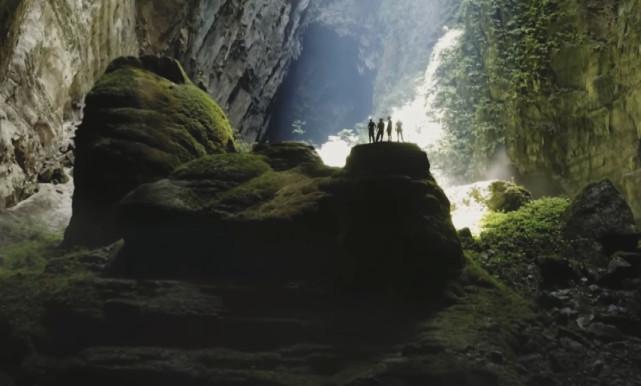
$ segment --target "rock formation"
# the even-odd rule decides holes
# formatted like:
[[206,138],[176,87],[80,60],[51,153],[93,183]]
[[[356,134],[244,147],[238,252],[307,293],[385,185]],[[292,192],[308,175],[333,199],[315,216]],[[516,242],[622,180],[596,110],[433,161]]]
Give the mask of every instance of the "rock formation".
[[65,242],[70,245],[78,244],[95,246],[108,244],[121,238],[114,225],[115,204],[133,189],[142,184],[166,177],[182,164],[205,155],[235,150],[233,131],[223,111],[208,95],[191,82],[178,62],[174,59],[146,56],[141,58],[126,57],[115,60],[86,98],[85,117],[76,134],[75,166],[74,170],[75,186],[72,221],[66,233]]
[[621,192],[618,191],[611,181],[604,180],[599,182],[588,185],[575,199],[564,215],[562,230],[566,238],[570,240],[577,240],[581,243],[595,242],[608,254],[618,251],[635,251],[638,246],[638,242],[641,237],[638,231],[632,211]]
[[35,0],[2,2],[2,13],[7,15],[1,26],[7,29],[7,35],[3,34],[0,46],[0,208],[13,205],[32,193],[38,175],[47,162],[60,163],[60,149],[72,135],[84,96],[91,88],[95,80],[115,57],[137,53],[138,45],[135,30],[135,2],[122,0],[96,2],[89,5],[83,2],[65,1],[50,2]]
[[1,37],[0,46],[0,175],[0,208],[13,205],[33,193],[38,175],[46,165],[59,165],[63,160],[58,150],[66,147],[80,118],[84,97],[112,60],[123,55],[165,54],[178,58],[194,81],[208,89],[211,94],[228,112],[234,127],[245,137],[253,139],[262,127],[266,108],[282,79],[291,59],[299,50],[298,33],[310,0],[292,2],[286,1],[251,0],[247,2],[207,0],[136,1],[122,0],[87,3],[68,0],[45,2],[38,0],[0,2]]
[[[315,280],[343,283],[360,288],[394,289],[438,288],[445,280],[456,276],[462,266],[461,247],[449,216],[449,202],[430,174],[426,154],[414,145],[385,144],[356,147],[344,171],[326,168],[311,149],[297,143],[258,147],[253,154],[228,154],[207,156],[180,167],[170,178],[140,187],[125,198],[120,208],[125,247],[118,263],[120,272],[141,275],[187,276],[202,275],[219,277],[238,275],[260,279]],[[368,168],[377,159],[380,165],[395,163],[395,168]]]

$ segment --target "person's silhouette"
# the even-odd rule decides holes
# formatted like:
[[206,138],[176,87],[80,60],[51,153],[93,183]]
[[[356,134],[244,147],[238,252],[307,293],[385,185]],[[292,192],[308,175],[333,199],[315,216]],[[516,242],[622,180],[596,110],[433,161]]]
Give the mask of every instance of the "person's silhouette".
[[371,116],[369,119],[368,125],[369,139],[369,143],[377,142],[376,141],[375,134],[376,124]]
[[397,121],[396,126],[397,142],[404,142],[403,127],[403,125],[401,121]]
[[387,130],[388,142],[391,142],[392,140],[393,123],[392,120],[391,116],[388,117],[387,126]]
[[375,142],[382,142],[384,139],[385,124],[383,118],[380,118],[377,127],[377,133]]

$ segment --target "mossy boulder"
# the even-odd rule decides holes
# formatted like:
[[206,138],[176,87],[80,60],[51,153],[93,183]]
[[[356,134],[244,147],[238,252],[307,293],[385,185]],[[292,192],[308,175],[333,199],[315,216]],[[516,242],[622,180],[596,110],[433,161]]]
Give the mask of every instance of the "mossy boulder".
[[518,210],[526,204],[532,201],[532,194],[523,187],[511,182],[505,181],[496,181],[490,185],[490,195],[486,202],[488,209],[499,212],[510,212]]
[[67,244],[104,245],[116,240],[122,236],[114,225],[114,204],[139,185],[166,177],[178,167],[192,160],[211,154],[218,154],[235,150],[233,131],[224,112],[210,97],[191,82],[178,62],[172,58],[148,57],[138,58],[121,58],[114,61],[87,97],[84,119],[76,134],[75,166],[74,175],[76,187],[73,204],[73,218],[64,238]]
[[[436,288],[457,275],[463,264],[461,246],[450,218],[448,200],[427,169],[418,177],[412,177],[417,171],[413,160],[428,157],[418,148],[403,147],[404,151],[421,153],[398,157],[399,147],[389,144],[391,158],[399,162],[394,172],[357,176],[318,164],[310,154],[300,157],[306,147],[289,145],[263,145],[251,154],[227,154],[208,156],[182,166],[166,179],[139,187],[124,199],[120,207],[122,229],[126,243],[116,266],[122,273],[146,276],[247,276],[262,280],[307,280],[337,283],[358,288],[394,289],[399,290]],[[362,163],[360,150],[354,150],[350,162]],[[353,164],[348,163],[346,171],[353,170]]]

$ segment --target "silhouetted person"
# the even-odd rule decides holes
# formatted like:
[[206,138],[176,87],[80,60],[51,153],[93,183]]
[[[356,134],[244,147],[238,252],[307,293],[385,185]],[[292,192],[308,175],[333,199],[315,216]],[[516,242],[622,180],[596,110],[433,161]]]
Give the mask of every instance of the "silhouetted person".
[[385,124],[383,118],[380,118],[377,127],[377,133],[375,142],[381,142],[384,140]]
[[391,116],[388,117],[387,126],[387,130],[388,142],[391,142],[392,140],[393,123],[392,120]]
[[376,128],[376,124],[372,118],[371,116],[369,119],[368,125],[369,139],[369,143],[371,143],[376,142],[375,132]]
[[403,127],[403,125],[401,121],[397,121],[396,126],[397,142],[404,142]]

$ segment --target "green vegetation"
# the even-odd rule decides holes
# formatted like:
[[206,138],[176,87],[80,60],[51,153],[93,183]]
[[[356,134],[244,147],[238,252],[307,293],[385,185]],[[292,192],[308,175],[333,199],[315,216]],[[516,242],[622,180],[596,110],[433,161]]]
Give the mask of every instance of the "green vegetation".
[[472,165],[486,165],[505,145],[506,129],[512,121],[508,113],[517,111],[542,91],[554,87],[550,69],[550,55],[568,35],[559,31],[551,32],[553,23],[559,16],[558,7],[555,0],[538,0],[527,2],[508,0],[467,0],[462,3],[460,18],[464,28],[464,33],[459,45],[448,53],[439,71],[441,89],[438,93],[436,105],[445,110],[444,122],[447,134],[444,146],[433,159],[438,164],[446,165],[451,175],[461,176],[462,180],[477,177],[482,173]]
[[179,179],[195,180],[204,179],[211,179],[223,181],[236,182],[243,182],[267,172],[271,169],[263,157],[248,153],[230,153],[203,157],[188,163],[180,167],[174,172],[173,177]]
[[[104,75],[98,82],[88,97],[88,105],[98,107],[110,114],[105,134],[114,138],[141,142],[171,154],[184,162],[199,156],[221,152],[233,146],[233,131],[229,122],[221,108],[204,92],[187,80],[185,84],[177,84],[150,71],[132,66],[126,65]],[[94,112],[99,116],[93,117],[96,124],[104,119],[99,111]]]
[[544,198],[530,202],[519,210],[507,213],[497,212],[490,213],[484,220],[484,230],[480,237],[481,245],[495,249],[497,258],[505,258],[509,256],[523,256],[529,258],[535,258],[541,255],[553,254],[561,249],[563,244],[560,228],[562,215],[569,206],[569,200],[562,198]]
[[531,296],[539,290],[541,272],[536,266],[565,257],[566,247],[561,234],[561,218],[569,205],[569,200],[562,198],[543,198],[529,203],[518,210],[511,212],[493,212],[487,215],[484,221],[484,228],[477,243],[473,248],[473,253],[475,260],[499,279],[521,294]]

